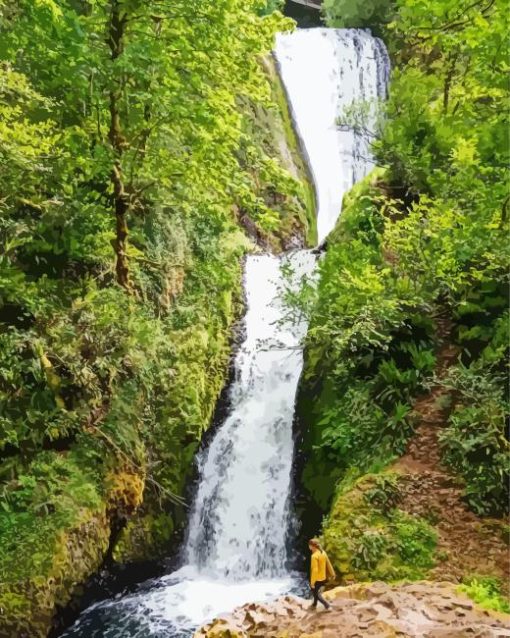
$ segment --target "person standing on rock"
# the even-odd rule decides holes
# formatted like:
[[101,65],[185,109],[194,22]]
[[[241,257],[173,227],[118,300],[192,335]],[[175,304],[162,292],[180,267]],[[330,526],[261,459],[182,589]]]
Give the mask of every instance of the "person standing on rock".
[[323,604],[326,609],[330,609],[331,605],[323,598],[320,592],[321,588],[326,584],[327,580],[336,576],[334,569],[326,553],[322,548],[318,539],[313,538],[308,543],[311,554],[311,562],[310,583],[313,595],[313,599],[312,608],[316,608],[318,600]]

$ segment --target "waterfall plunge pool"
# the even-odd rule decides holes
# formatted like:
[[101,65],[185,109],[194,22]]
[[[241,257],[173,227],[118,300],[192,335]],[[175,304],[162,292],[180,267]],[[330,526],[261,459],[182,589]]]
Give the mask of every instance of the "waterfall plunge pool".
[[304,592],[306,585],[299,574],[279,579],[271,578],[237,582],[226,579],[208,578],[188,565],[169,575],[144,583],[135,593],[99,603],[88,608],[71,628],[64,633],[62,638],[189,638],[200,625],[247,602],[268,600],[290,592],[299,594]]

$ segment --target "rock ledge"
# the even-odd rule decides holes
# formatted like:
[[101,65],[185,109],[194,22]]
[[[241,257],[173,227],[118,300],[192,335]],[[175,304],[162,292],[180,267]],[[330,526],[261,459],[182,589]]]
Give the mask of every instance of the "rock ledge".
[[249,603],[235,610],[231,615],[215,620],[196,632],[194,638],[362,638],[370,636],[384,638],[408,637],[413,638],[499,638],[510,637],[510,616],[484,610],[456,591],[450,583],[436,583],[422,582],[394,585],[378,582],[336,588],[326,592],[325,597],[333,603],[330,611],[310,609],[310,601],[290,595],[271,603],[263,604]]

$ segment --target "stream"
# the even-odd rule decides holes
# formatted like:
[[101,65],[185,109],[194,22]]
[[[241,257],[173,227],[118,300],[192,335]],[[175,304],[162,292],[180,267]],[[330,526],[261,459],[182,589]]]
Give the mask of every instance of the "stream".
[[[287,319],[281,293],[286,287],[297,288],[304,277],[312,274],[317,256],[304,249],[280,256],[266,255],[248,256],[243,277],[246,309],[244,320],[244,341],[235,358],[235,377],[229,392],[229,414],[197,458],[199,482],[190,513],[186,538],[180,552],[182,567],[175,572],[140,585],[135,593],[95,604],[84,611],[72,627],[61,635],[66,638],[182,638],[192,636],[195,628],[211,618],[250,601],[260,601],[304,588],[304,575],[291,572],[288,564],[289,528],[294,525],[289,499],[293,453],[292,427],[295,397],[303,362],[301,343],[308,327],[301,321]],[[314,28],[278,35],[275,55],[290,102],[293,117],[314,180],[317,197],[318,242],[322,242],[334,226],[340,212],[343,194],[372,169],[367,136],[338,126],[338,117],[353,100],[385,98],[389,69],[388,57],[384,45],[365,31]]]

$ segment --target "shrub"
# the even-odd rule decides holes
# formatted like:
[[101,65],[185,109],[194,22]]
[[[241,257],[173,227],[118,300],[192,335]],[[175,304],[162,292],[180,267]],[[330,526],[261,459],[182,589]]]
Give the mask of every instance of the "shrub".
[[503,589],[502,584],[498,579],[484,576],[474,576],[458,587],[459,591],[463,592],[483,608],[509,614],[510,612],[510,603],[507,596],[504,596],[502,592]]
[[377,474],[368,474],[356,479],[350,476],[340,482],[330,514],[324,522],[323,535],[326,548],[341,577],[359,580],[381,579],[392,580],[425,578],[429,569],[435,565],[437,559],[436,554],[437,535],[427,521],[398,509],[400,491],[398,475],[383,471]]

